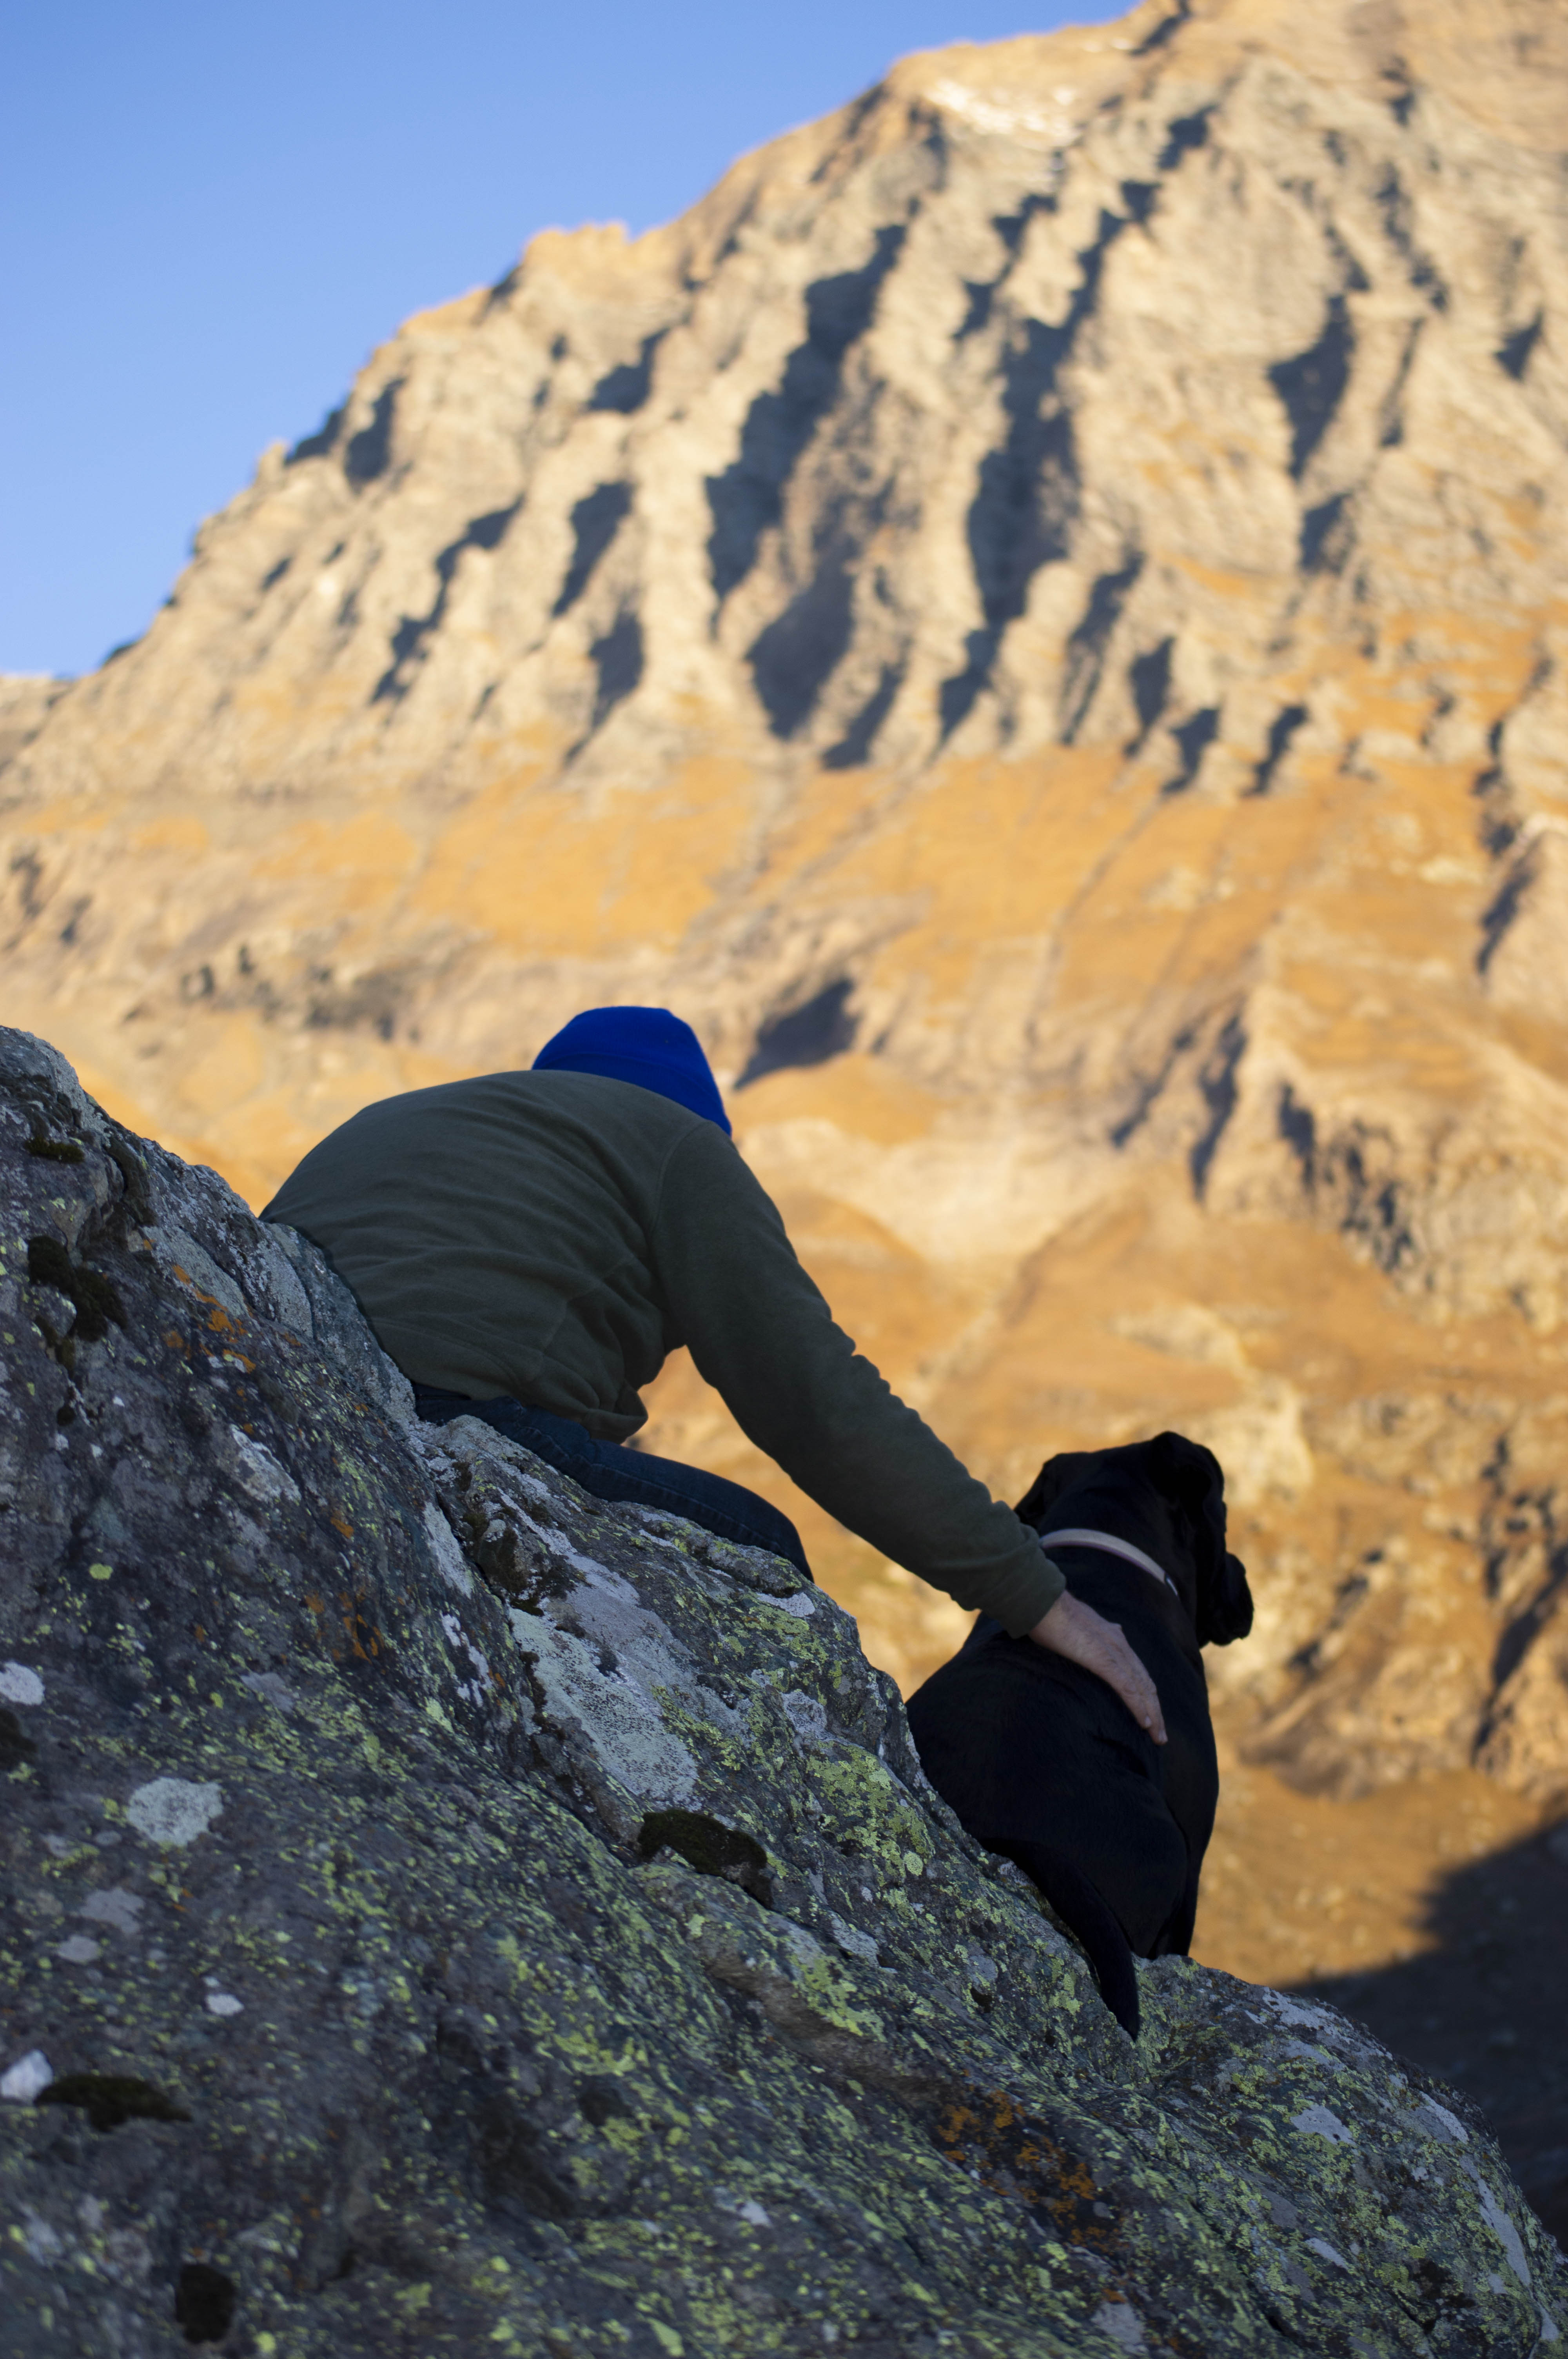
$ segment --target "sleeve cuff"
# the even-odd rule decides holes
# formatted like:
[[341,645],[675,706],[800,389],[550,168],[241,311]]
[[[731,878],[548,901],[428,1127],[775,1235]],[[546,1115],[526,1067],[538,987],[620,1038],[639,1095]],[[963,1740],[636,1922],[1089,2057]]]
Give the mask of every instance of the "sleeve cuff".
[[1013,1637],[1025,1636],[1054,1604],[1066,1585],[1061,1570],[1037,1546],[1033,1560],[1004,1581],[994,1599],[988,1601],[982,1610],[993,1614]]

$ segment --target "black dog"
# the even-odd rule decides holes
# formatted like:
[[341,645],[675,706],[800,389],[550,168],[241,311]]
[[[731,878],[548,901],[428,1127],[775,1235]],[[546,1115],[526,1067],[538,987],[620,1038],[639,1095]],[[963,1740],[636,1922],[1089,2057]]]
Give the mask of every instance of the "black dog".
[[[1051,1458],[1016,1512],[1042,1534],[1072,1593],[1121,1628],[1158,1690],[1169,1743],[1159,1747],[1098,1676],[982,1616],[960,1650],[908,1702],[908,1719],[926,1775],[972,1836],[1020,1864],[1084,1946],[1107,2004],[1135,2038],[1140,2009],[1132,1957],[1187,1952],[1194,1930],[1200,1872],[1217,1803],[1218,1776],[1200,1647],[1245,1636],[1254,1611],[1243,1564],[1227,1550],[1222,1469],[1209,1450],[1168,1431],[1145,1443]],[[1091,1531],[1130,1543],[1167,1577],[1098,1546],[1049,1538],[1070,1529]]]

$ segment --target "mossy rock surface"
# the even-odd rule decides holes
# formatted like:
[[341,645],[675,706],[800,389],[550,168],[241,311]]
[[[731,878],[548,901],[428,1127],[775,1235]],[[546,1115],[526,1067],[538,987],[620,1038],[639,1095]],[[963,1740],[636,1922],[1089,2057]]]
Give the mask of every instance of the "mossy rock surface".
[[1463,2098],[1414,2080],[1342,2017],[1176,1960],[1142,1971],[1145,2032],[1135,2049],[1100,2006],[1085,1963],[1018,1875],[968,1842],[922,1778],[893,1688],[864,1662],[849,1618],[782,1564],[667,1518],[605,1508],[474,1420],[420,1430],[406,1387],[313,1248],[257,1223],[218,1180],[116,1129],[41,1043],[0,1032],[0,1690],[6,1714],[0,1971],[0,2305],[7,2359],[212,2349],[287,2358],[857,2352],[992,2359],[1073,2353],[1529,2354],[1568,2329],[1562,2264]]

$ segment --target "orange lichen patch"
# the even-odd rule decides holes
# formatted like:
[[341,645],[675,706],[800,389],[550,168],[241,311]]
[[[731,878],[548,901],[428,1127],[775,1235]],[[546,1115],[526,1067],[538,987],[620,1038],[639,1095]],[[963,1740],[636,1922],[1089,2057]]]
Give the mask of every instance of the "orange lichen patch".
[[948,2160],[973,2174],[981,2183],[1044,2212],[1073,2243],[1104,2250],[1116,2238],[1117,2220],[1086,2161],[1056,2140],[1047,2128],[1006,2093],[998,2091],[944,2106],[932,2127],[933,2141]]
[[[382,1648],[381,1636],[377,1628],[363,1613],[362,1599],[341,1594],[338,1602],[341,1623],[351,1652],[360,1660],[368,1660],[380,1655]],[[334,1659],[341,1659],[339,1651],[334,1647]]]
[[213,1297],[204,1291],[191,1276],[179,1264],[174,1264],[173,1274],[208,1310],[208,1327],[215,1332],[236,1335],[244,1332]]
[[346,1539],[352,1539],[354,1527],[342,1515],[341,1511],[334,1509],[330,1513],[329,1523]]

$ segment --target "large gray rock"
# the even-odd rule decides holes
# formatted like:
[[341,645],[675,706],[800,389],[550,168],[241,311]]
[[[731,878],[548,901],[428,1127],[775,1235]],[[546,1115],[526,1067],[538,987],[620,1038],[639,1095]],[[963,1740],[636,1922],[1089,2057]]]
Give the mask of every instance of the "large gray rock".
[[0,2125],[0,2299],[7,2354],[157,2354],[195,2340],[282,2359],[396,2353],[671,2354],[857,2348],[882,2354],[1526,2354],[1560,2340],[1564,2268],[1465,2100],[1415,2080],[1339,2016],[1172,1959],[1146,1970],[1136,2049],[1099,2005],[1085,1963],[1019,1875],[968,1842],[922,1778],[892,1684],[863,1661],[849,1618],[779,1561],[670,1519],[605,1508],[473,1419],[431,1432],[314,1248],[257,1223],[219,1180],[117,1129],[50,1049],[0,1033],[4,1382],[0,1737],[7,1779]]

